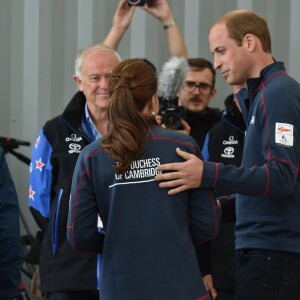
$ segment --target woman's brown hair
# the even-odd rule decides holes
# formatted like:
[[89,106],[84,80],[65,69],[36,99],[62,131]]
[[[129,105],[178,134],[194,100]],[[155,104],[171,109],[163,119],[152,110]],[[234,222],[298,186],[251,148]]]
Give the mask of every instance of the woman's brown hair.
[[153,116],[147,116],[142,114],[143,109],[152,101],[152,97],[156,93],[157,87],[157,77],[152,67],[146,62],[141,59],[127,59],[118,64],[109,77],[109,91],[110,97],[108,109],[109,130],[107,134],[102,140],[102,146],[116,163],[115,168],[116,173],[124,173],[129,169],[131,162],[139,158],[143,154],[145,146],[145,140],[146,134],[149,128],[149,119],[154,120]]

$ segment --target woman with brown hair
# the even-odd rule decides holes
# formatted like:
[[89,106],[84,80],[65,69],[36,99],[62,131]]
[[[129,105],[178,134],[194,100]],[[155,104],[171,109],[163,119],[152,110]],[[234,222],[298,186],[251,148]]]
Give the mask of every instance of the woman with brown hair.
[[[153,177],[159,172],[155,168],[162,163],[183,161],[174,152],[177,147],[202,157],[196,142],[189,136],[172,130],[159,127],[155,120],[155,114],[160,110],[156,94],[157,84],[157,77],[151,66],[141,59],[129,59],[120,63],[109,76],[109,87],[110,99],[108,111],[109,126],[107,135],[83,149],[78,159],[73,178],[68,224],[68,238],[73,248],[77,250],[102,253],[102,262],[100,280],[100,300],[178,299],[192,300],[208,298],[198,267],[194,245],[213,238],[217,234],[219,222],[218,209],[211,191],[196,189],[170,197],[165,190],[160,189]],[[99,214],[105,230],[97,231],[97,218]]]

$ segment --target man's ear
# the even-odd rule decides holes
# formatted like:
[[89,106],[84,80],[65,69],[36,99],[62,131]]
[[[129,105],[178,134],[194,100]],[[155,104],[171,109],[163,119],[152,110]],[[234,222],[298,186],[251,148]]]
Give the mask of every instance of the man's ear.
[[253,51],[255,49],[257,41],[257,37],[256,37],[252,34],[246,34],[244,38],[244,43],[247,48],[249,51]]
[[214,96],[215,96],[217,92],[216,88],[213,88],[211,92],[211,99],[209,100],[212,100]]
[[79,76],[75,75],[73,75],[73,79],[76,83],[80,91],[83,91],[83,88],[81,82],[82,84],[82,81]]

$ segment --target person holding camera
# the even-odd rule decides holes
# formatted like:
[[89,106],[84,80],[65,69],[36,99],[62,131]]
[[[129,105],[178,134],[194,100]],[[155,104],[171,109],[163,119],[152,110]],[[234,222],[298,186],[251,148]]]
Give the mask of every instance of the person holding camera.
[[[216,236],[219,225],[219,212],[211,189],[196,189],[179,194],[173,198],[168,197],[167,191],[162,191],[154,180],[157,166],[162,163],[182,161],[173,150],[179,146],[186,151],[202,157],[200,150],[193,138],[173,130],[161,128],[156,122],[155,115],[159,109],[157,94],[157,77],[150,65],[141,59],[127,59],[120,63],[109,76],[109,90],[110,98],[108,110],[109,129],[106,136],[85,147],[78,158],[73,176],[67,231],[68,238],[74,250],[102,253],[100,299],[105,300],[120,299],[124,300],[159,299],[167,300],[204,299],[208,297],[200,273],[194,248],[194,243],[201,243]],[[98,231],[95,225],[98,214],[101,218],[105,233]]]
[[146,3],[140,8],[152,15],[160,21],[165,31],[168,43],[169,52],[170,56],[180,56],[187,57],[188,53],[182,36],[179,28],[176,23],[175,18],[166,0],[136,1],[120,0],[119,4],[113,18],[112,26],[109,32],[102,43],[116,50],[124,34],[128,28],[132,20],[133,15],[135,10],[138,7],[134,5],[129,5],[128,1],[133,4],[135,3],[137,4]]

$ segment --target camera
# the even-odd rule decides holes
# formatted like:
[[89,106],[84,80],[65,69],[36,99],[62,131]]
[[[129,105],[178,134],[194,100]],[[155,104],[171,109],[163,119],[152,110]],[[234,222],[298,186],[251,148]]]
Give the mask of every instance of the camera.
[[178,105],[178,93],[183,85],[187,72],[189,68],[186,58],[182,57],[173,56],[163,65],[162,70],[159,76],[158,81],[158,86],[157,93],[159,101],[159,113],[163,120],[163,124],[168,128],[178,130],[181,126],[184,113],[184,109]]
[[168,98],[164,98],[160,97],[159,100],[160,106],[159,113],[162,117],[163,119],[163,123],[167,128],[176,130],[180,128],[181,124],[181,120],[183,115],[183,112],[182,107],[178,106],[178,97]]
[[153,1],[155,0],[127,0],[128,5],[133,6],[144,6],[142,5],[147,4],[149,6],[151,6]]

